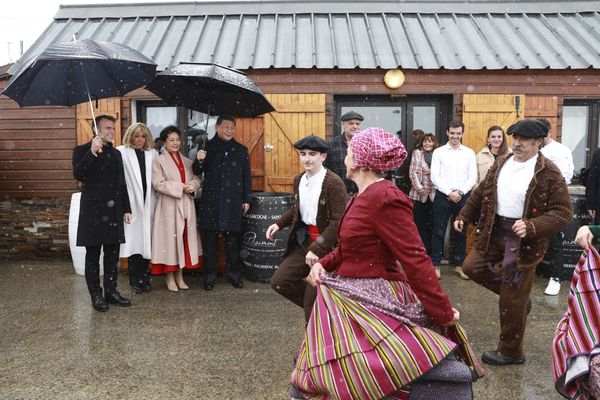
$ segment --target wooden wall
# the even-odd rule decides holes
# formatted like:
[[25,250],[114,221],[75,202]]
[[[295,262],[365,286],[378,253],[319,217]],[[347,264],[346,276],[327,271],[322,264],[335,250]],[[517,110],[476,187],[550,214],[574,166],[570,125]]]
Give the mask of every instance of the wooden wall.
[[[337,121],[333,121],[333,95],[354,94],[388,94],[392,95],[415,94],[453,94],[455,115],[463,115],[463,94],[521,94],[525,96],[526,110],[539,110],[539,117],[544,116],[556,123],[555,135],[560,139],[561,133],[560,116],[564,100],[571,98],[600,98],[600,75],[597,70],[531,71],[526,70],[518,71],[447,71],[417,70],[405,71],[406,81],[404,86],[395,90],[388,89],[383,82],[384,70],[354,71],[356,70],[252,70],[247,73],[266,94],[324,94],[324,110],[321,114],[325,124],[325,136],[330,137]],[[0,196],[13,198],[69,196],[78,187],[72,178],[71,163],[71,152],[76,143],[76,109],[63,107],[19,108],[17,104],[4,96],[0,96]],[[260,165],[265,163],[261,149],[262,143],[255,142],[261,127],[259,122],[249,123],[244,128],[243,140],[254,145],[256,158],[253,162],[254,175],[253,179],[259,187],[264,180],[264,171],[260,171]],[[154,99],[153,94],[141,89],[120,100],[122,133],[126,130],[132,120],[131,99]],[[555,98],[556,114],[547,116],[549,107],[539,105]],[[0,76],[0,90],[8,81],[8,76]]]

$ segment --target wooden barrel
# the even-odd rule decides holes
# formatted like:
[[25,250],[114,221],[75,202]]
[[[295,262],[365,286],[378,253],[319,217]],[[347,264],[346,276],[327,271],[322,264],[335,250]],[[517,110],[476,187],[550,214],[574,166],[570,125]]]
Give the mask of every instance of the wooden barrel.
[[271,192],[252,193],[252,200],[249,211],[243,221],[240,257],[244,266],[244,275],[248,280],[256,282],[269,283],[272,275],[281,262],[286,248],[289,234],[289,227],[277,232],[273,240],[266,239],[266,230],[278,217],[292,206],[293,195],[289,193]]

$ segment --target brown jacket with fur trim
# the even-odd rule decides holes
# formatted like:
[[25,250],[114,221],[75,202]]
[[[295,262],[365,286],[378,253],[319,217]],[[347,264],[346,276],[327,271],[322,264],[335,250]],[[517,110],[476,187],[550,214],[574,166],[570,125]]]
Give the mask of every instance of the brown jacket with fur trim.
[[[535,268],[542,259],[548,246],[551,236],[560,230],[571,222],[573,213],[569,193],[563,177],[557,166],[540,153],[536,163],[534,175],[527,190],[522,218],[527,228],[526,237],[519,240],[519,254],[517,260],[517,268],[522,271]],[[472,193],[456,219],[461,220],[465,223],[477,223],[474,247],[481,252],[487,252],[490,241],[495,220],[497,203],[497,182],[499,172],[503,165],[514,154],[507,154],[498,158],[496,163],[491,167],[486,177]]]
[[[337,233],[339,222],[344,212],[347,202],[347,194],[345,186],[341,178],[331,171],[327,170],[322,186],[319,202],[316,220],[320,235],[318,239],[310,244],[308,250],[311,251],[320,258],[324,256],[336,247],[338,243]],[[291,208],[281,215],[275,222],[281,229],[291,225],[292,226],[289,237],[285,257],[297,245],[296,234],[301,222],[299,206],[299,187],[300,179],[304,173],[295,177],[293,186],[294,188],[294,201]]]

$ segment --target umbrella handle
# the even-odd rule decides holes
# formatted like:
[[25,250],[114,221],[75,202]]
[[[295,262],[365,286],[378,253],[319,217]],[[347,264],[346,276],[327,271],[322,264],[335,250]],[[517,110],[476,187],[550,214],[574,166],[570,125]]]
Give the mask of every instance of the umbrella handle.
[[[88,97],[88,101],[90,108],[94,129],[94,135],[92,136],[97,136],[99,131],[98,132],[98,128],[92,103],[86,76],[82,64],[82,73],[84,80]],[[103,151],[102,146],[98,149],[98,153],[102,153]]]

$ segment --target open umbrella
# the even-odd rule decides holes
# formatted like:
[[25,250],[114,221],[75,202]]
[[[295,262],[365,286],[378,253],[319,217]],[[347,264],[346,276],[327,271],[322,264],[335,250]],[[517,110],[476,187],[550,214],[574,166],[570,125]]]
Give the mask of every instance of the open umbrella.
[[89,101],[93,116],[92,98],[97,99],[122,96],[135,89],[148,84],[155,75],[156,64],[138,51],[117,43],[103,42],[87,39],[79,41],[57,44],[50,46],[24,66],[11,78],[3,93],[14,100],[21,106],[57,105],[70,106]]
[[255,117],[275,110],[255,84],[247,75],[240,71],[215,64],[197,63],[182,63],[160,72],[148,86],[149,90],[170,104],[181,106],[210,115],[231,115],[239,117]]

